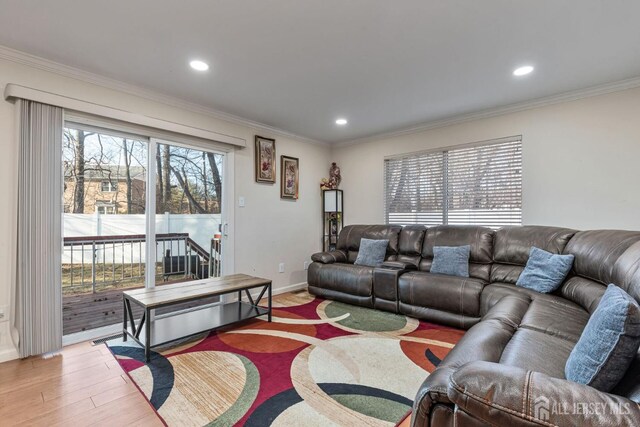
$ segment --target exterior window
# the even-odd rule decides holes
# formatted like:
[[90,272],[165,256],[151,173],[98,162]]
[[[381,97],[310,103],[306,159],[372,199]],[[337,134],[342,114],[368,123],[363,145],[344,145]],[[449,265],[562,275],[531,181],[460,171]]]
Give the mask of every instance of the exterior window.
[[385,160],[385,218],[387,224],[464,225],[478,225],[496,228],[507,225],[520,225],[522,221],[522,146],[521,137],[502,139],[467,147],[403,155]]
[[115,206],[113,205],[98,205],[97,204],[96,209],[99,214],[106,215],[112,215],[116,214]]
[[117,191],[117,183],[110,181],[102,181],[101,184],[101,191],[104,192],[113,192]]

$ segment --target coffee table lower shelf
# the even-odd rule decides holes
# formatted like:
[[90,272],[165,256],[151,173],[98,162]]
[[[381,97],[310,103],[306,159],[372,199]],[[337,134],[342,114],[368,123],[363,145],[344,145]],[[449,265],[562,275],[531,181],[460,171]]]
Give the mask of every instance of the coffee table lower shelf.
[[149,348],[152,348],[209,331],[270,313],[269,309],[238,301],[208,307],[180,313],[166,315],[156,318],[149,323],[149,328],[140,328],[137,337],[135,331],[131,326],[124,330],[124,339],[130,337],[143,347],[147,344],[146,334],[148,329],[150,330]]

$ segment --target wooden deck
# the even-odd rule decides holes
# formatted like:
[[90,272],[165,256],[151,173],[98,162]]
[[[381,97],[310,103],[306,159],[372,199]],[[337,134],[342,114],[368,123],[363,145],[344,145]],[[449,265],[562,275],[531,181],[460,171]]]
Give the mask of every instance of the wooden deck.
[[[122,323],[123,317],[123,309],[122,292],[133,288],[127,289],[116,289],[98,292],[73,295],[63,295],[63,334],[66,335],[74,333],[106,326],[118,323]],[[213,297],[194,302],[181,304],[157,310],[157,313],[161,314],[169,312],[193,307],[218,301],[218,297]],[[142,310],[134,305],[134,315],[137,317],[141,316]],[[177,282],[174,281],[166,284],[175,284]],[[164,283],[158,286],[164,286]]]

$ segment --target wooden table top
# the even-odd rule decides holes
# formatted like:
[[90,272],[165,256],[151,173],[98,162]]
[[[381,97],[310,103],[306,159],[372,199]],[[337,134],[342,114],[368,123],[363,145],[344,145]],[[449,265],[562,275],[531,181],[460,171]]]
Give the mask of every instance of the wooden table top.
[[241,274],[220,277],[207,279],[203,281],[185,282],[161,286],[150,289],[144,288],[124,291],[123,294],[147,308],[151,308],[167,304],[178,303],[189,299],[216,296],[232,292],[265,285],[270,284],[272,280]]

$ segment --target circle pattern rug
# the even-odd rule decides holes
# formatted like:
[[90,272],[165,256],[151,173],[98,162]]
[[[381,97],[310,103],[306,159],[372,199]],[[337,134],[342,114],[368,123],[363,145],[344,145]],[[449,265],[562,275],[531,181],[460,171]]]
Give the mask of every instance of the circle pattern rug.
[[274,297],[273,322],[259,318],[196,337],[152,353],[151,363],[144,364],[144,351],[136,343],[113,340],[107,343],[117,360],[167,425],[174,426],[392,426],[401,420],[410,409],[419,386],[460,339],[464,331],[420,321],[405,316],[312,297],[304,292],[293,298]]

